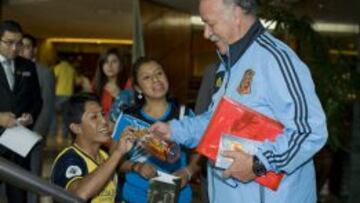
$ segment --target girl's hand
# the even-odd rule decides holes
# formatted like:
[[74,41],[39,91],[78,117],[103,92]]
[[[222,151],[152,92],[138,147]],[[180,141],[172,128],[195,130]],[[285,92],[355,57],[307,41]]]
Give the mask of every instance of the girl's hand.
[[179,170],[172,174],[179,177],[180,177],[181,181],[181,188],[182,188],[191,180],[192,172],[188,167],[184,167],[186,168],[183,168]]

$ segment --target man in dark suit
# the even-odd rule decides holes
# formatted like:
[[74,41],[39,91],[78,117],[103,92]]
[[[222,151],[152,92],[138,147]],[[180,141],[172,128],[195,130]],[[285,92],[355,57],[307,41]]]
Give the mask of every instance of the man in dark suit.
[[[38,79],[34,63],[17,55],[22,45],[22,30],[20,25],[14,21],[8,20],[2,22],[0,26],[0,93],[1,97],[0,102],[0,111],[2,119],[10,122],[0,124],[0,137],[5,129],[14,125],[14,118],[21,124],[30,128],[31,129],[41,109],[42,101]],[[0,155],[5,158],[17,164],[26,169],[29,169],[29,157],[23,158],[2,146],[0,144]],[[10,185],[6,185],[6,193],[8,202],[26,202],[26,192]]]

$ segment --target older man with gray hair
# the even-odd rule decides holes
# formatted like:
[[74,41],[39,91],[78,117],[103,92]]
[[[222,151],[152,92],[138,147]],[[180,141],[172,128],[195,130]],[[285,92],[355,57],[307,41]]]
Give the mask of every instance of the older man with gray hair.
[[[208,167],[209,197],[211,202],[238,202],[253,203],[257,202],[278,203],[316,203],[316,185],[313,161],[313,157],[324,145],[327,139],[326,119],[322,107],[316,94],[313,82],[308,68],[289,47],[268,33],[261,24],[255,14],[259,3],[255,0],[200,0],[200,14],[205,24],[204,37],[213,42],[218,48],[218,55],[221,62],[217,71],[217,83],[221,82],[220,86],[213,95],[211,104],[207,112],[195,117],[172,121],[168,124],[162,123],[156,123],[149,129],[167,138],[194,148],[199,142],[220,99],[224,96],[249,107],[278,121],[284,126],[283,132],[272,142],[266,140],[257,146],[255,154],[251,155],[242,151],[225,151],[222,155],[234,160],[231,166],[224,171],[220,171],[210,163]],[[263,186],[253,180],[261,176],[270,171],[285,173],[278,188],[274,191]]]

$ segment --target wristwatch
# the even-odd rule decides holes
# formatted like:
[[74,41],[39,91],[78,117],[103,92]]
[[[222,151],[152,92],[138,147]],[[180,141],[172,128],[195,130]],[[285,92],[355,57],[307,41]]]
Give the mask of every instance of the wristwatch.
[[267,171],[265,167],[261,161],[254,155],[253,158],[253,164],[252,169],[255,175],[259,177],[260,176],[261,176],[265,175]]

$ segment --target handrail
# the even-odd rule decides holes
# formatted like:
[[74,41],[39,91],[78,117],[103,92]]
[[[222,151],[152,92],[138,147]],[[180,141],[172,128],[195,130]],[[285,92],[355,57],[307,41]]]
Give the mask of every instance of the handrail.
[[82,203],[87,202],[79,198],[68,192],[62,188],[43,179],[23,169],[0,156],[0,180],[8,183],[23,189],[34,192],[40,194],[44,194],[52,196],[55,201],[60,202],[78,203]]

